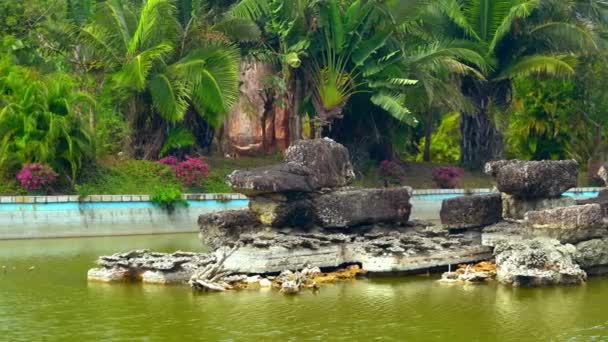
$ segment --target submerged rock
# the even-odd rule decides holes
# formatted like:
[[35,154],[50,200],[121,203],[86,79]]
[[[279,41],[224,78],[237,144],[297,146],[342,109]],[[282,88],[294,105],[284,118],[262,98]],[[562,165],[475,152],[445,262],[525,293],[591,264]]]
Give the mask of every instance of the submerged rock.
[[587,275],[574,261],[576,249],[572,244],[562,245],[557,240],[540,238],[534,239],[504,240],[497,243],[494,251],[497,267],[497,279],[502,283],[518,287],[532,287],[558,285],[577,285],[586,282]]
[[532,211],[536,211],[555,208],[572,206],[576,204],[576,202],[572,197],[563,196],[552,198],[523,199],[503,193],[502,196],[502,206],[503,212],[502,214],[503,218],[508,219],[523,220],[526,213]]
[[215,263],[217,259],[213,255],[187,252],[163,253],[151,252],[147,250],[137,250],[125,253],[117,253],[110,256],[103,256],[99,257],[97,263],[101,267],[89,270],[88,275],[88,281],[114,282],[127,281],[142,281],[147,283],[166,284],[187,282],[197,269]]
[[328,138],[323,139],[301,140],[293,143],[287,150],[285,156],[285,161],[289,163],[293,163],[301,165],[311,170],[314,176],[317,186],[321,188],[335,188],[347,186],[354,180],[355,176],[353,168],[350,159],[350,155],[348,149],[342,145]]
[[608,238],[602,239],[595,239],[578,243],[576,246],[576,251],[575,260],[587,273],[595,275],[600,274],[608,274]]
[[342,228],[374,223],[391,222],[396,224],[408,222],[411,211],[410,199],[412,191],[411,187],[401,187],[399,188],[369,189],[363,189],[345,190],[327,193],[314,198],[312,200],[318,225],[326,228]]
[[462,229],[482,227],[497,223],[501,220],[502,214],[502,203],[500,194],[489,194],[485,195],[463,196],[444,200],[440,212],[441,223],[448,229]]
[[522,199],[551,198],[558,197],[571,188],[576,187],[578,172],[578,164],[575,160],[553,161],[531,161],[509,160],[488,162],[485,167],[485,173],[495,178],[497,186],[500,191]]
[[608,235],[607,227],[603,219],[602,210],[600,204],[591,204],[587,205],[574,206],[537,211],[528,212],[525,216],[524,225],[530,235],[548,237],[556,239],[563,243],[573,243],[585,240],[601,237]]

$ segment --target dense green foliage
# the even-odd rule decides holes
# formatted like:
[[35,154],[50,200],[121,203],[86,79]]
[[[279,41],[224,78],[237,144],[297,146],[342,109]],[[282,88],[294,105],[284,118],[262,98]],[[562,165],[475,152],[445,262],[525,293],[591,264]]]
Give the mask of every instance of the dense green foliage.
[[[157,160],[165,155],[183,158],[222,149],[221,134],[225,116],[239,99],[239,66],[242,58],[258,59],[274,65],[276,71],[260,91],[275,101],[267,107],[283,107],[294,129],[304,116],[310,135],[329,135],[349,145],[356,165],[376,170],[381,160],[405,159],[479,167],[484,161],[505,156],[524,159],[551,159],[574,158],[586,166],[607,159],[608,115],[606,48],[608,5],[600,0],[87,0],[25,0],[0,3],[0,177],[6,180],[1,191],[14,192],[14,176],[26,163],[48,163],[59,175],[58,182],[65,192],[94,193],[152,193],[159,182],[188,191],[164,166],[127,159]],[[210,175],[198,187],[211,192],[229,191],[223,179],[233,165],[228,161],[212,165]],[[302,132],[290,132],[293,139]]]

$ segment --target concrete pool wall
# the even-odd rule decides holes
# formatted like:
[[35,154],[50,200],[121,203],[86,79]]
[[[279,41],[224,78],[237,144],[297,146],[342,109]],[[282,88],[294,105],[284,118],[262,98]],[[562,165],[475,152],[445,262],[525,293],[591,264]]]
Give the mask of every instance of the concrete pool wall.
[[[148,195],[95,195],[82,198],[75,196],[0,196],[0,239],[17,239],[63,237],[99,236],[192,232],[197,231],[197,219],[200,214],[218,211],[247,208],[248,202],[246,197],[238,194],[188,194],[183,196],[189,205],[184,208],[178,208],[171,213],[153,204]],[[437,220],[442,200],[466,194],[464,190],[414,190],[412,219]],[[566,195],[578,198],[595,197],[601,188],[582,188],[569,191]],[[490,193],[491,189],[467,190],[467,193]]]

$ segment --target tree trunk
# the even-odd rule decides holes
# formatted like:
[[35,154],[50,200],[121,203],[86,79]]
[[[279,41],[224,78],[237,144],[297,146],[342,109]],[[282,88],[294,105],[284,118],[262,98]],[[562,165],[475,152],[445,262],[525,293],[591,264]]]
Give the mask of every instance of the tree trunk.
[[470,81],[465,81],[464,92],[476,105],[477,109],[477,113],[462,113],[461,118],[461,164],[466,167],[477,169],[482,169],[486,162],[503,158],[504,147],[502,134],[497,129],[494,122],[490,119],[490,107],[505,108],[509,105],[510,101],[511,84],[510,80],[504,80],[495,82],[481,83]]
[[423,153],[423,161],[428,162],[432,161],[431,160],[430,148],[431,148],[433,128],[433,121],[434,113],[431,109],[427,115],[427,120],[425,130],[425,141]]
[[470,168],[481,169],[487,161],[499,159],[503,156],[503,142],[501,133],[495,127],[493,123],[489,118],[487,112],[484,110],[475,115],[471,115],[465,114],[461,116],[461,132],[462,136],[461,147],[461,164]]

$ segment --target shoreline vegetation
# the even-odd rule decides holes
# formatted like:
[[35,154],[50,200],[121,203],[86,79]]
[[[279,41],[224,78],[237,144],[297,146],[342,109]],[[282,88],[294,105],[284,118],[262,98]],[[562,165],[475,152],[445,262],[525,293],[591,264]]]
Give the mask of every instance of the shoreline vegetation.
[[[86,170],[75,186],[65,185],[61,187],[57,186],[47,193],[28,193],[34,195],[117,195],[126,194],[151,195],[160,187],[177,187],[184,193],[231,193],[232,191],[226,182],[227,176],[235,170],[245,170],[272,165],[282,158],[279,154],[265,157],[248,157],[230,158],[213,156],[200,158],[209,165],[210,173],[201,186],[193,187],[185,187],[167,172],[167,167],[151,161],[112,158],[107,158],[99,161],[97,167],[90,170]],[[418,189],[441,189],[431,178],[432,169],[446,164],[411,162],[401,162],[405,173],[402,184]],[[463,176],[459,179],[456,187],[460,189],[491,188],[495,185],[491,178],[480,171],[474,171],[466,170]],[[364,172],[359,173],[353,185],[361,187],[382,187],[384,184],[380,169],[370,164]],[[0,196],[17,196],[28,195],[27,191],[20,186],[16,178],[5,177],[0,184]],[[585,172],[580,172],[579,181],[579,187],[596,186],[597,184],[588,181],[585,176]]]

